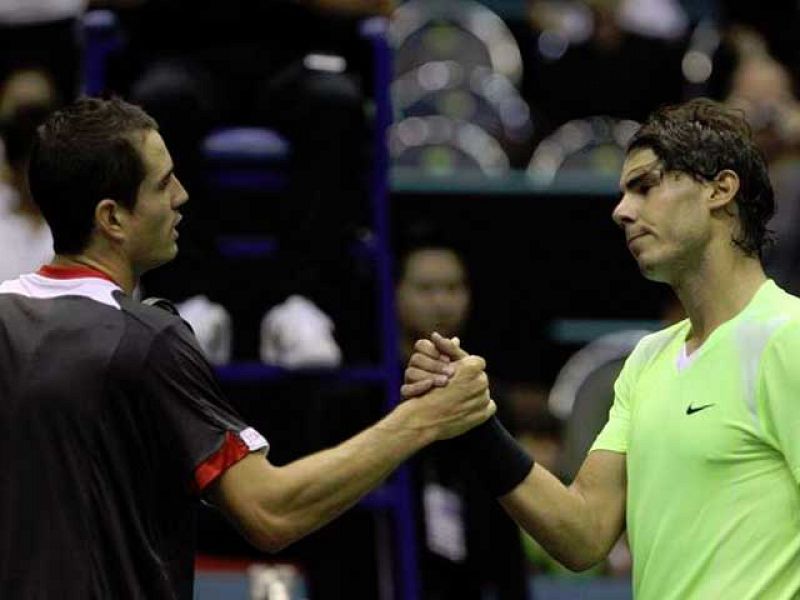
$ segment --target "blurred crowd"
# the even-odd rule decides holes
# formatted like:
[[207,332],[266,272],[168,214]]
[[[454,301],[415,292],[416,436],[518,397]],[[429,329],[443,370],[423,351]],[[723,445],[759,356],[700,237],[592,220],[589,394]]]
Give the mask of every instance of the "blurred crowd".
[[[394,118],[388,141],[393,167],[426,177],[458,176],[466,171],[497,179],[518,171],[544,184],[575,177],[617,178],[626,143],[640,121],[657,106],[705,95],[743,110],[768,161],[779,210],[770,225],[776,240],[765,258],[768,274],[789,291],[800,294],[800,103],[798,99],[800,11],[794,2],[772,2],[769,7],[719,0],[521,0],[513,17],[497,11],[497,3],[470,0],[228,0],[7,0],[0,4],[0,128],[3,142],[0,175],[0,281],[34,270],[52,257],[52,238],[24,183],[26,160],[36,129],[49,112],[86,91],[90,41],[85,36],[88,16],[111,18],[113,36],[101,63],[102,92],[119,94],[145,107],[158,121],[182,179],[196,201],[179,262],[143,280],[141,294],[176,298],[214,363],[250,358],[288,367],[334,366],[373,357],[369,300],[356,276],[352,245],[369,239],[368,174],[373,157],[370,134],[374,82],[368,52],[358,32],[361,21],[370,16],[388,17],[394,60],[391,90]],[[428,597],[470,598],[471,590],[493,588],[502,599],[520,597],[517,581],[508,569],[569,576],[529,538],[519,536],[515,556],[494,560],[478,551],[486,540],[518,536],[505,517],[480,499],[467,474],[452,468],[454,458],[434,448],[419,457],[414,468]],[[555,381],[498,383],[496,400],[506,423],[544,466],[568,480],[602,425],[611,402],[613,380],[642,331],[630,330],[595,340],[568,360]],[[248,221],[250,214],[222,201],[205,179],[209,137],[222,128],[271,129],[290,144],[289,183],[272,233],[280,239],[280,258],[270,272],[238,287],[194,274],[219,268],[212,252],[223,222]],[[407,357],[413,340],[434,330],[450,336],[467,333],[472,282],[464,254],[444,236],[429,236],[413,245],[397,246],[396,292],[401,357]],[[608,561],[587,575],[628,573],[631,563],[622,540]],[[442,498],[457,508],[464,521],[442,523]],[[681,318],[679,308],[662,306],[664,324]],[[248,294],[246,307],[236,306],[236,295]]]

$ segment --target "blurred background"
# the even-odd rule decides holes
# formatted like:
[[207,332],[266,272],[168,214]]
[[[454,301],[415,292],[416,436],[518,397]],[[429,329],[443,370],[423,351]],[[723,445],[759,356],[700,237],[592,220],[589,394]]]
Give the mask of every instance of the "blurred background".
[[[145,276],[136,293],[172,298],[194,328],[230,400],[271,441],[271,460],[279,464],[337,443],[372,422],[398,401],[399,378],[414,339],[434,331],[461,337],[464,347],[487,358],[500,417],[537,459],[568,483],[605,420],[620,365],[642,335],[683,317],[668,288],[643,280],[610,218],[627,141],[651,109],[703,95],[743,110],[769,164],[779,210],[771,225],[777,241],[764,258],[769,275],[793,294],[800,291],[800,107],[798,97],[800,8],[796,2],[749,3],[713,0],[184,0],[0,0],[0,281],[34,270],[52,257],[52,239],[25,184],[26,157],[35,129],[49,112],[80,95],[118,94],[155,116],[191,199],[185,210],[178,260]],[[449,446],[429,447],[342,519],[275,556],[258,555],[209,507],[200,519],[197,598],[511,599],[630,598],[630,556],[623,536],[605,563],[581,575],[568,572],[514,526],[483,491]]]

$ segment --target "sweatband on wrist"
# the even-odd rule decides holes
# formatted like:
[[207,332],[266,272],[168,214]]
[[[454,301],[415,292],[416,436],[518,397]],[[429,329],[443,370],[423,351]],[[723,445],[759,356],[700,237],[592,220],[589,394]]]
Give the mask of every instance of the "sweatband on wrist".
[[533,467],[534,461],[516,441],[495,416],[457,439],[465,458],[492,495],[496,497],[502,496],[510,492],[525,479]]

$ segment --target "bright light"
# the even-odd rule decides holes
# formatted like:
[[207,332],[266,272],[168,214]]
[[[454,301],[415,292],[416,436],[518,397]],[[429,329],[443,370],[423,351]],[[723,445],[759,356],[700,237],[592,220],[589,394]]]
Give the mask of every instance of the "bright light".
[[692,83],[702,83],[708,80],[712,73],[713,69],[713,64],[711,58],[705,53],[695,50],[691,50],[685,54],[682,63],[682,71],[686,79]]

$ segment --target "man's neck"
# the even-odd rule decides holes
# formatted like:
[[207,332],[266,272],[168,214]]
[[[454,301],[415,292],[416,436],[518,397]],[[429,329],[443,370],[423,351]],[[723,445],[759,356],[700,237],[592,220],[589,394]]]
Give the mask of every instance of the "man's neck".
[[691,352],[698,348],[711,334],[715,329],[741,312],[749,303],[767,279],[759,259],[754,257],[748,257],[737,250],[733,252],[727,252],[715,260],[713,255],[698,269],[673,286],[691,322],[691,332],[687,340],[687,350]]
[[127,295],[131,295],[137,284],[137,279],[131,269],[127,268],[118,261],[111,259],[101,259],[92,255],[91,252],[71,255],[61,254],[56,254],[51,264],[55,266],[70,267],[75,267],[79,266],[86,267],[99,271],[106,275],[119,285]]

